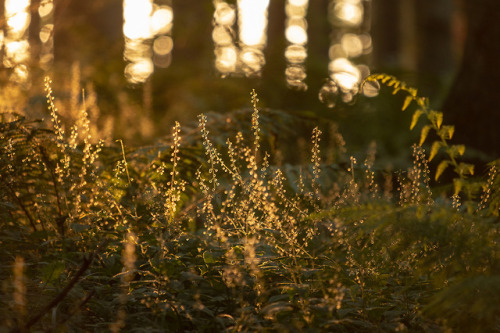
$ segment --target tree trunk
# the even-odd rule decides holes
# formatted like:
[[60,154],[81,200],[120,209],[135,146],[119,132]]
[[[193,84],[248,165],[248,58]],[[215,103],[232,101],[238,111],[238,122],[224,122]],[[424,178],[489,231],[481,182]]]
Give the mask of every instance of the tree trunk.
[[[285,0],[272,0],[269,5],[268,14],[267,45],[264,51],[265,53],[266,63],[262,71],[263,82],[274,87],[275,91],[268,92],[264,91],[263,94],[270,100],[275,99],[285,91],[285,74],[286,62],[284,56],[284,51],[286,47],[285,34]],[[270,104],[275,105],[277,101],[274,101]],[[277,89],[280,93],[276,93]]]
[[328,20],[328,10],[329,2],[326,0],[310,0],[307,17],[308,27],[308,56],[306,64],[308,76],[306,80],[310,91],[316,96],[323,83],[323,79],[328,78],[328,69],[329,57],[328,53],[330,44],[330,36],[332,28]]
[[373,53],[375,71],[385,71],[388,69],[400,67],[400,33],[399,29],[400,7],[400,0],[382,0],[380,1],[373,1],[372,8],[373,11],[372,20]]
[[425,1],[415,1],[416,14],[417,44],[417,65],[418,85],[419,89],[423,95],[431,98],[431,102],[440,97],[442,87],[444,85],[448,75],[452,72],[455,66],[452,51],[451,21],[453,12],[453,4],[451,0],[427,0]]
[[69,65],[75,61],[79,61],[84,65],[88,65],[93,67],[106,61],[117,61],[122,58],[123,46],[122,26],[123,22],[122,15],[123,11],[122,0],[109,0],[104,2],[100,2],[65,0],[55,0],[55,7],[54,30],[54,51],[55,61],[60,64]]
[[40,4],[40,0],[32,0],[30,7],[31,8],[30,12],[31,18],[29,28],[29,40],[31,56],[31,67],[38,67],[39,63],[39,59],[41,46],[41,43],[39,35],[41,26],[40,25],[40,17],[38,13],[38,9]]
[[212,31],[212,20],[213,6],[211,1],[187,0],[181,0],[179,1],[174,1],[172,5],[174,14],[174,20],[173,35],[174,43],[172,64],[168,70],[176,72],[182,72],[184,76],[196,77],[203,73],[209,73],[213,68]]
[[489,154],[489,158],[496,158],[500,156],[500,105],[498,99],[498,87],[500,83],[500,0],[464,0],[464,8],[467,21],[467,34],[461,67],[442,109],[445,114],[445,122],[455,125],[455,142],[463,143],[467,146]]

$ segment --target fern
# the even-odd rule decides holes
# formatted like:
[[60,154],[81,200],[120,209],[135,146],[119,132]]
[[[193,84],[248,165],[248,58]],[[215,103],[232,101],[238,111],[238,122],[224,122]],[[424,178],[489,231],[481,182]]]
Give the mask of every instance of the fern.
[[434,180],[438,180],[445,170],[451,166],[458,177],[454,179],[454,194],[458,195],[462,190],[465,191],[468,197],[472,197],[471,189],[467,185],[466,179],[470,176],[474,174],[474,166],[469,164],[458,161],[458,157],[465,153],[465,145],[453,145],[449,143],[454,133],[454,126],[448,125],[443,125],[443,113],[430,108],[428,98],[418,96],[416,89],[409,86],[405,83],[392,76],[384,74],[374,74],[367,77],[364,82],[379,82],[393,89],[393,95],[401,91],[406,94],[402,107],[403,112],[414,103],[416,107],[411,120],[410,129],[414,129],[421,117],[425,116],[427,123],[422,127],[420,135],[419,146],[422,146],[426,141],[431,130],[438,136],[439,140],[433,141],[431,145],[429,160],[433,160],[439,151],[444,151],[448,157],[439,163],[435,172]]

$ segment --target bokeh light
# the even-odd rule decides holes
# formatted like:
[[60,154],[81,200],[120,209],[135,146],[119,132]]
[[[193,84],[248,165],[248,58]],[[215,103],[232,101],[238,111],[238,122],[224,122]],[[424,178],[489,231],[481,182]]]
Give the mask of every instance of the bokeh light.
[[39,16],[43,18],[44,17],[49,15],[52,14],[54,8],[53,1],[54,0],[42,0],[40,3],[38,10]]
[[5,0],[5,16],[7,19],[7,24],[9,33],[12,38],[19,38],[23,36],[27,29],[29,25],[30,21],[30,14],[29,10],[30,4],[30,0]]
[[153,6],[152,0],[124,0],[123,7],[124,20],[123,29],[124,36],[129,39],[147,39],[152,37],[152,34],[150,22]]
[[[362,63],[372,51],[372,42],[369,31],[364,31],[364,8],[361,0],[331,0],[329,6],[329,21],[332,27],[331,42],[329,49],[329,63],[328,67],[329,79],[320,90],[319,98],[329,107],[333,107],[340,101],[347,103],[351,103],[359,92],[361,82],[371,73],[367,65]],[[371,86],[363,89],[362,93],[369,97],[377,95],[377,89]]]
[[231,45],[232,46],[218,47],[216,50],[216,67],[219,72],[227,74],[228,73],[232,73],[236,71],[236,67],[238,59],[238,52],[235,46]]
[[54,5],[53,0],[42,0],[38,9],[38,13],[40,17],[40,28],[39,37],[41,44],[39,59],[40,67],[45,70],[49,70],[51,68],[54,58]]
[[[214,27],[212,33],[212,37],[214,44],[215,62],[215,66],[222,76],[233,75],[260,76],[262,69],[265,64],[264,49],[267,42],[267,25],[269,0],[238,0],[235,6],[223,0],[214,0]],[[234,28],[237,19],[239,33],[238,36],[239,40],[235,41],[235,29]]]
[[124,0],[123,5],[123,32],[125,40],[124,58],[128,63],[125,69],[125,75],[128,81],[132,83],[142,83],[146,81],[154,71],[154,66],[163,67],[168,67],[171,62],[171,55],[174,45],[173,41],[170,35],[173,27],[173,22],[174,14],[171,6],[167,5],[156,6],[152,0]]
[[260,47],[266,43],[267,19],[267,13],[269,2],[271,0],[238,0],[238,14],[240,33],[240,42],[247,46]]
[[128,64],[125,69],[125,75],[128,81],[132,83],[138,83],[145,82],[150,76],[154,70],[154,66],[152,60],[149,58],[144,58],[138,61]]
[[307,0],[287,0],[285,7],[286,17],[285,37],[288,43],[288,45],[285,51],[285,57],[287,62],[287,66],[285,70],[285,74],[287,85],[291,88],[299,90],[306,90],[307,86],[304,81],[307,76],[305,66],[305,62],[307,58],[307,45],[308,39],[306,18],[309,1]]
[[29,73],[27,66],[30,56],[30,48],[28,40],[28,29],[31,18],[29,9],[31,4],[29,0],[5,0],[4,7],[6,22],[6,32],[2,39],[3,41],[3,49],[4,53],[3,60],[3,66],[13,69],[10,76],[11,81],[24,85],[28,83]]
[[236,11],[235,7],[221,0],[214,0],[214,27],[212,33],[212,38],[214,43],[215,63],[216,69],[224,76],[236,72],[238,60],[238,51],[234,43],[234,33],[233,26],[236,20]]
[[329,68],[330,76],[339,86],[343,92],[347,92],[351,91],[356,90],[357,85],[361,82],[361,74],[358,68],[353,65],[348,59],[344,58],[338,58],[330,62]]
[[339,97],[339,89],[335,81],[331,80],[327,80],[323,85],[320,90],[318,96],[320,101],[325,104],[328,108],[333,108],[338,103]]
[[165,34],[170,32],[173,19],[173,11],[171,7],[167,6],[161,6],[156,8],[153,13],[151,17],[151,21],[150,25],[152,30],[151,33],[155,35]]
[[363,44],[361,38],[356,34],[351,33],[347,33],[342,36],[341,40],[341,44],[343,49],[349,57],[356,57],[362,54],[363,52]]
[[263,52],[267,42],[267,25],[269,0],[238,0],[238,14],[239,34],[241,47],[240,58],[242,64],[241,68],[246,76],[259,76],[265,63],[265,59]]
[[290,22],[285,34],[288,41],[293,44],[303,45],[307,43],[308,38],[306,30],[306,26],[305,19],[303,22],[299,20],[300,24],[296,24],[299,22]]
[[359,26],[363,21],[364,10],[362,5],[361,0],[337,0],[332,3],[330,7],[330,19],[332,23],[336,25],[351,26]]

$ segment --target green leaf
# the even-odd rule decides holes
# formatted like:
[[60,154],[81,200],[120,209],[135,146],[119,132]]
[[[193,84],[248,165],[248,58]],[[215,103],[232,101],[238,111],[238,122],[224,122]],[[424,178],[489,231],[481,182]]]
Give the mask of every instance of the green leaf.
[[277,303],[272,303],[267,305],[263,307],[261,311],[264,315],[265,317],[269,319],[274,318],[275,315],[281,312],[288,312],[293,310],[293,307],[287,302],[275,302]]
[[428,118],[434,126],[435,125],[438,130],[441,126],[443,120],[443,116],[442,112],[438,112],[438,111],[433,110],[428,113]]
[[384,84],[391,79],[391,76],[386,76],[384,74],[381,80],[382,83]]
[[454,126],[448,125],[446,125],[441,128],[438,133],[439,136],[444,139],[447,140],[451,139],[454,133]]
[[203,258],[205,263],[208,264],[215,264],[216,262],[214,257],[211,252],[205,251],[203,254]]
[[56,281],[60,279],[60,275],[64,272],[65,266],[64,262],[57,261],[56,262],[52,262],[43,267],[41,270],[42,273],[41,276],[42,281],[48,284],[51,284]]
[[438,179],[442,174],[448,166],[450,162],[446,160],[444,160],[438,165],[435,176],[435,180],[437,181]]
[[421,133],[419,145],[420,147],[424,143],[431,128],[431,126],[429,125],[427,125],[422,128]]
[[462,155],[463,157],[463,155],[465,152],[465,145],[457,145],[457,150],[461,157]]
[[397,80],[393,78],[387,83],[388,88],[389,87],[391,87],[397,83]]
[[443,113],[441,112],[436,112],[436,124],[437,128],[440,128],[442,124],[443,118]]
[[417,97],[417,89],[413,88],[409,87],[411,88],[407,88],[407,91],[411,94],[409,95],[413,95],[411,96],[415,98]]
[[[402,109],[402,111],[405,111],[413,100],[413,98],[410,94],[409,96],[406,96],[406,97],[403,104]],[[412,122],[413,124],[413,121]]]
[[448,153],[451,157],[455,158],[459,155],[461,156],[464,154],[465,150],[465,146],[463,145],[453,145],[448,148]]
[[416,125],[421,115],[424,113],[423,110],[419,109],[415,111],[412,117],[410,128],[411,131]]
[[71,222],[70,227],[74,232],[79,233],[80,233],[91,228],[91,226],[82,224],[74,223],[72,223]]
[[473,175],[474,173],[474,165],[461,162],[458,166],[458,173],[461,175]]
[[435,157],[442,145],[442,143],[438,141],[435,141],[432,145],[429,160],[430,161]]
[[459,194],[464,184],[464,180],[462,179],[457,178],[453,180],[454,184],[454,194],[455,196]]

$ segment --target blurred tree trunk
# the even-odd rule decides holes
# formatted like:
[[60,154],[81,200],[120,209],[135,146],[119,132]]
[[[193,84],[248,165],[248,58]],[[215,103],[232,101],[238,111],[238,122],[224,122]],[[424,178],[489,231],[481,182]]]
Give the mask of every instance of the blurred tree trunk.
[[31,18],[29,28],[29,39],[31,58],[31,67],[38,67],[39,63],[39,59],[41,47],[41,43],[39,35],[41,26],[40,25],[40,18],[38,10],[40,4],[40,0],[31,0],[30,11]]
[[[0,33],[1,33],[5,35],[6,22],[5,13],[5,8],[4,4],[5,0],[0,0]],[[0,43],[0,64],[3,64],[4,46],[4,42]],[[4,80],[3,79],[2,74],[4,65],[0,66],[0,79]]]
[[172,64],[170,70],[176,72],[182,72],[184,76],[196,77],[203,73],[214,72],[214,57],[212,44],[213,14],[213,6],[212,1],[188,0],[180,0],[178,1],[173,1],[174,22],[173,33],[174,46]]
[[[210,95],[213,87],[207,86],[206,81],[215,84],[215,79],[217,75],[214,64],[215,59],[212,38],[214,5],[212,1],[202,0],[177,0],[171,2],[174,15],[172,35],[173,40],[172,61],[168,68],[157,68],[152,78],[152,94],[154,98],[153,109],[160,111],[159,116],[164,117],[170,121],[169,126],[175,120],[183,122],[195,118],[196,114],[206,109],[202,96]],[[165,109],[169,110],[168,115],[165,115]]]
[[56,65],[69,66],[75,61],[80,61],[83,67],[91,66],[90,70],[96,74],[101,71],[104,76],[109,79],[109,68],[122,68],[123,37],[122,33],[123,19],[123,7],[122,0],[109,0],[102,2],[67,0],[55,0],[54,33],[54,56]]
[[70,0],[54,0],[55,9],[54,16],[54,51],[53,74],[54,84],[61,85],[54,90],[64,93],[70,88],[68,84],[71,77],[71,70],[73,63],[77,62],[81,69],[81,83],[92,83],[99,98],[99,108],[103,110],[111,110],[118,112],[119,96],[117,92],[125,86],[123,52],[124,46],[123,33],[123,0],[90,1]]
[[285,76],[286,60],[285,62],[284,52],[286,48],[285,33],[285,0],[274,0],[269,3],[268,14],[267,45],[265,51],[266,64],[263,69],[262,75],[263,79],[262,82],[266,85],[263,90],[263,94],[272,105],[276,105],[280,96],[286,89],[285,83],[286,81]]
[[385,71],[389,68],[397,68],[400,64],[400,31],[399,27],[400,13],[400,0],[382,0],[380,1],[373,1],[372,6],[373,13],[372,18],[372,31],[373,45],[374,67],[375,71]]
[[434,98],[439,98],[440,92],[448,77],[455,67],[454,60],[452,53],[452,38],[451,23],[453,11],[453,4],[452,0],[427,0],[423,1],[415,1],[414,6],[416,10],[417,48],[417,64],[418,86],[423,95],[431,98],[431,102]]
[[306,81],[313,94],[317,96],[317,94],[323,84],[323,79],[328,77],[328,71],[330,38],[332,29],[328,19],[328,12],[329,0],[310,0],[307,17],[308,29],[308,47],[307,70],[308,77]]
[[455,141],[487,153],[494,157],[500,157],[500,107],[498,89],[500,82],[500,0],[463,0],[463,6],[467,23],[467,35],[460,69],[443,107],[446,122],[456,126]]

